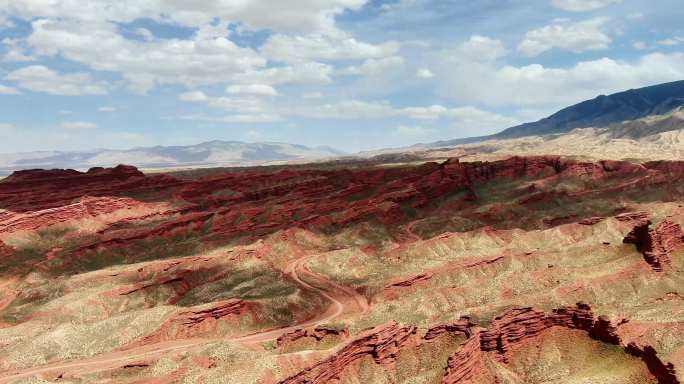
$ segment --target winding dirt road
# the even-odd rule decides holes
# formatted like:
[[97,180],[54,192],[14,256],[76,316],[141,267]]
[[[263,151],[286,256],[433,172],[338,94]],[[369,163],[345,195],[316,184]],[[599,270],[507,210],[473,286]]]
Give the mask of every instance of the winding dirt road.
[[301,328],[312,327],[331,321],[343,315],[366,312],[369,307],[366,299],[353,289],[337,284],[325,276],[313,272],[305,265],[309,260],[319,256],[315,254],[305,256],[294,260],[287,265],[285,272],[305,289],[314,291],[329,300],[330,304],[325,311],[312,319],[292,326],[262,331],[251,334],[226,338],[198,338],[168,341],[136,347],[131,349],[114,351],[79,360],[56,362],[41,366],[16,370],[0,373],[0,384],[12,382],[16,380],[37,375],[42,375],[53,378],[74,373],[79,375],[88,374],[115,369],[134,364],[148,364],[152,361],[170,353],[186,352],[200,348],[210,343],[220,341],[230,341],[250,345],[273,340],[285,334]]

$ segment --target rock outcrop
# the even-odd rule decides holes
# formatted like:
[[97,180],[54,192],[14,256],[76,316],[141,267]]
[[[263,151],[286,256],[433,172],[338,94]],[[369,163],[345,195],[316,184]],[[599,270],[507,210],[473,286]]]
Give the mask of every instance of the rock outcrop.
[[651,221],[639,222],[630,233],[624,238],[623,242],[636,245],[637,249],[642,253],[647,263],[652,267],[654,271],[662,272],[666,265],[670,264],[671,260],[671,253],[684,245],[684,233],[680,225],[666,220],[651,229]]
[[280,384],[319,384],[328,383],[332,380],[339,378],[344,369],[356,361],[364,357],[371,357],[378,364],[385,365],[393,363],[402,349],[410,340],[417,330],[415,326],[401,326],[396,323],[391,323],[366,332],[357,338],[332,356],[291,377],[281,381]]
[[228,321],[250,310],[252,304],[239,300],[228,300],[226,301],[212,303],[210,306],[199,309],[181,312],[175,315],[166,321],[153,333],[122,348],[127,349],[143,345],[158,343],[162,341],[195,338],[210,335],[216,328],[219,321]]
[[134,167],[122,165],[113,168],[94,168],[85,173],[73,170],[33,170],[17,171],[0,182],[0,209],[5,209],[15,212],[35,211],[67,205],[84,196],[113,196],[124,192],[129,193],[136,193],[147,192],[176,185],[181,182],[169,176],[163,175],[148,177]]
[[468,330],[456,328],[458,334],[464,333],[471,336],[449,359],[445,374],[442,379],[442,384],[474,383],[473,379],[484,374],[485,366],[483,358],[484,352],[503,363],[507,363],[510,358],[510,346],[538,336],[542,332],[553,327],[561,327],[586,331],[590,337],[606,343],[623,346],[626,352],[642,358],[651,372],[661,384],[673,384],[678,383],[672,364],[662,362],[657,356],[654,349],[649,346],[640,347],[635,344],[623,345],[617,333],[617,328],[607,319],[595,316],[590,307],[584,304],[579,304],[574,307],[566,307],[555,310],[548,314],[532,308],[521,308],[513,309],[498,317],[487,328],[473,327]]
[[276,344],[279,348],[304,339],[314,339],[316,342],[321,341],[328,337],[337,337],[341,336],[346,337],[348,333],[347,329],[340,330],[322,326],[318,326],[311,330],[303,329],[299,329],[285,334],[281,336],[276,340]]

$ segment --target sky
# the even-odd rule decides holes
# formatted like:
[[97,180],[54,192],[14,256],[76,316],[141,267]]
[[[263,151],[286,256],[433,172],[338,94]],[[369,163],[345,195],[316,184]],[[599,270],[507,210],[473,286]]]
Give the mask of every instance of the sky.
[[523,122],[538,120],[564,107],[600,95],[684,78],[684,4],[679,0],[153,0],[0,0],[0,153],[52,150],[84,151],[99,148],[118,149],[162,145],[187,145],[213,140],[286,142],[311,146],[329,146],[349,152],[489,134]]

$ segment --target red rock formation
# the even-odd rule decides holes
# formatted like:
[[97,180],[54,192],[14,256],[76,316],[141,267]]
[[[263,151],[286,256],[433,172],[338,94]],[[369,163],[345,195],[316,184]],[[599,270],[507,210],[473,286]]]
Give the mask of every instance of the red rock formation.
[[646,262],[650,264],[653,269],[658,272],[662,272],[664,267],[671,262],[670,254],[677,249],[684,245],[684,233],[680,225],[666,220],[659,224],[654,228],[650,228],[650,221],[642,222],[638,223],[630,233],[624,238],[623,243],[635,244],[637,248],[643,255]]
[[277,346],[280,347],[293,343],[302,339],[311,338],[318,342],[327,337],[333,336],[347,336],[348,334],[347,330],[341,330],[320,326],[312,330],[300,329],[287,333],[279,337],[276,342]]
[[130,193],[151,191],[180,184],[182,182],[165,175],[147,177],[134,167],[120,165],[114,168],[94,168],[85,173],[72,170],[34,170],[18,171],[0,182],[0,208],[18,212],[33,211],[57,207],[70,204],[76,199],[85,196],[109,196],[124,192]]
[[[460,349],[449,358],[445,374],[442,379],[443,384],[470,383],[478,382],[474,378],[482,375],[485,368],[482,353],[490,353],[496,359],[504,363],[508,363],[510,346],[538,336],[541,332],[554,327],[561,327],[586,331],[591,338],[615,345],[622,345],[615,326],[606,319],[594,315],[590,307],[584,304],[579,304],[575,307],[566,307],[555,310],[549,314],[530,308],[521,308],[513,309],[498,317],[485,329],[477,327],[463,329],[466,325],[463,320],[455,330],[458,334],[472,335],[463,343]],[[657,356],[654,349],[650,346],[640,347],[631,344],[623,346],[626,352],[642,358],[651,372],[662,384],[678,384],[672,364],[662,362]]]
[[393,363],[402,349],[416,332],[416,328],[412,326],[403,327],[394,322],[364,333],[332,356],[291,377],[281,381],[280,384],[319,384],[328,383],[332,380],[339,378],[345,367],[366,356],[371,357],[378,364],[384,365]]
[[11,256],[14,252],[13,248],[5,244],[1,241],[0,242],[0,260],[6,257],[7,257]]
[[629,212],[617,215],[615,219],[622,222],[633,222],[644,223],[649,221],[651,216],[646,212],[641,211],[637,212]]
[[86,197],[81,198],[75,203],[53,208],[24,213],[16,213],[10,212],[0,217],[0,234],[5,234],[25,230],[35,230],[59,223],[107,214],[124,209],[146,208],[151,206],[151,204],[145,204],[129,198],[97,197]]
[[392,288],[399,287],[401,288],[410,287],[416,284],[430,280],[432,277],[432,273],[423,273],[418,275],[411,278],[394,283],[385,288]]
[[444,334],[448,334],[463,335],[469,338],[472,336],[472,331],[475,326],[466,316],[461,319],[451,323],[443,324],[430,328],[426,333],[423,338],[424,340],[429,341],[435,339]]
[[124,350],[134,347],[157,343],[162,341],[184,339],[206,336],[216,329],[219,321],[226,320],[230,320],[232,315],[240,315],[250,310],[251,304],[245,302],[241,300],[228,300],[220,302],[212,303],[209,308],[181,312],[166,321],[153,333],[123,347]]
[[684,174],[684,161],[655,161],[649,162],[643,164],[645,168],[656,170],[664,173],[675,174],[679,175]]

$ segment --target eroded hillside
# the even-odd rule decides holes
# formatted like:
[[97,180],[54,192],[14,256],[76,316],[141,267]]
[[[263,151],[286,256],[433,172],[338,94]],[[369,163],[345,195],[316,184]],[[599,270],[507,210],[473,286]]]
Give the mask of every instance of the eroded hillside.
[[684,162],[633,163],[616,161],[580,162],[549,156],[521,158],[485,163],[447,162],[392,166],[309,166],[196,171],[172,174],[145,175],[131,167],[77,171],[19,171],[0,183],[0,382],[233,383],[680,383],[684,375]]

